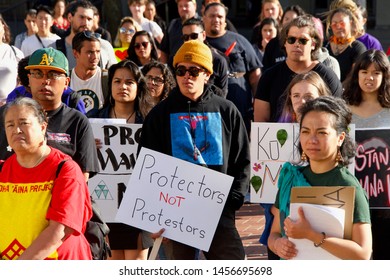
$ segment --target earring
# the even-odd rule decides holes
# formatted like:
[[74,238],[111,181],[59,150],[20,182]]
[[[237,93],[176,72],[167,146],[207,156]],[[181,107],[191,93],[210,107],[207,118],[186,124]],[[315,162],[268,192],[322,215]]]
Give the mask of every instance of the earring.
[[306,162],[308,161],[307,155],[303,152],[305,151],[302,151],[301,157],[301,161]]
[[343,157],[340,150],[340,147],[338,147],[338,151],[336,157],[336,162],[339,163],[343,163],[344,161]]

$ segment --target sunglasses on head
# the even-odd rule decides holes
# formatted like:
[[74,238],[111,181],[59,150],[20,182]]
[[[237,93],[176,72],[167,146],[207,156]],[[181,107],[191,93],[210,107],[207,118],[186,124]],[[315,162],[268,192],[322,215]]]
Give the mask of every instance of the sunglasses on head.
[[198,39],[199,35],[199,33],[193,33],[189,34],[183,34],[182,37],[183,41],[194,40]]
[[135,30],[133,29],[127,29],[123,27],[120,28],[120,33],[123,34],[127,34],[131,35],[129,34],[134,34],[135,32]]
[[298,43],[302,45],[306,45],[309,40],[310,39],[303,38],[299,38],[291,36],[289,37],[288,37],[286,41],[287,41],[288,44],[295,44],[295,43],[298,39]]
[[204,69],[192,66],[188,68],[187,68],[184,66],[178,66],[175,70],[175,74],[180,77],[186,76],[185,75],[188,70],[189,75],[193,77],[198,77],[201,71],[202,72],[206,72],[206,70]]
[[101,38],[101,34],[99,33],[95,33],[91,31],[86,30],[84,31],[83,32],[84,36],[88,38],[93,38],[97,39]]
[[142,42],[140,43],[135,43],[134,46],[135,49],[140,49],[142,45],[143,48],[147,48],[149,43],[150,42]]

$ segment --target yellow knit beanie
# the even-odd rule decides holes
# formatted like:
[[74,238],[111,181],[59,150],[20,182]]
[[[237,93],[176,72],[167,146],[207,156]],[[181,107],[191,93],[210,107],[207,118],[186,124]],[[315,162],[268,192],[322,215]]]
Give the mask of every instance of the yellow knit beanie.
[[176,67],[180,63],[185,62],[194,63],[204,68],[211,74],[213,73],[212,54],[210,48],[202,42],[195,40],[189,40],[184,43],[175,54],[173,62],[173,66]]

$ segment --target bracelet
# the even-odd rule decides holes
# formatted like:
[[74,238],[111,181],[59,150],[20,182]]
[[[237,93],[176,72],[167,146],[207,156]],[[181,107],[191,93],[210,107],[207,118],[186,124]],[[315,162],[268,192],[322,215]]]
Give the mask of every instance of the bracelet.
[[318,243],[314,243],[315,248],[316,247],[319,247],[324,243],[326,238],[326,234],[323,232],[321,232],[323,236],[323,239]]

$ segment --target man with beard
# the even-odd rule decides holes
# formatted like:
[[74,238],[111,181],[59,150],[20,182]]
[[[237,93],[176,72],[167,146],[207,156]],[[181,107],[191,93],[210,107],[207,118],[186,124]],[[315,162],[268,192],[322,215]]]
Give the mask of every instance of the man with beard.
[[76,64],[75,58],[73,54],[72,43],[73,37],[78,33],[84,31],[87,36],[95,37],[99,37],[101,43],[101,55],[100,62],[99,66],[103,69],[107,69],[113,64],[117,63],[114,51],[112,45],[106,40],[100,38],[102,36],[98,33],[93,33],[93,27],[94,7],[91,2],[82,0],[84,1],[74,1],[69,4],[66,13],[71,26],[69,35],[62,39],[58,40],[50,46],[62,51],[66,56],[68,60],[69,64],[69,68],[74,68]]
[[174,19],[170,22],[167,30],[161,42],[160,48],[161,52],[160,61],[163,63],[169,63],[167,64],[172,67],[173,57],[184,42],[182,38],[182,25],[186,20],[194,17],[198,17],[196,10],[197,7],[196,0],[176,0],[178,8],[178,12],[180,17]]
[[81,98],[84,102],[87,117],[94,116],[103,105],[105,98],[104,94],[108,92],[106,88],[108,87],[108,78],[107,71],[103,70],[98,66],[99,64],[101,53],[101,44],[99,39],[93,35],[88,36],[85,31],[76,34],[73,38],[72,42],[73,54],[76,60],[76,66],[70,71],[70,87],[81,94]]
[[203,18],[206,34],[206,40],[210,45],[226,55],[229,62],[229,66],[228,93],[226,98],[234,103],[239,110],[243,118],[249,135],[251,122],[253,119],[253,97],[257,87],[257,84],[261,74],[260,67],[262,66],[249,41],[243,35],[226,30],[226,17],[228,9],[223,3],[213,2],[206,6]]

